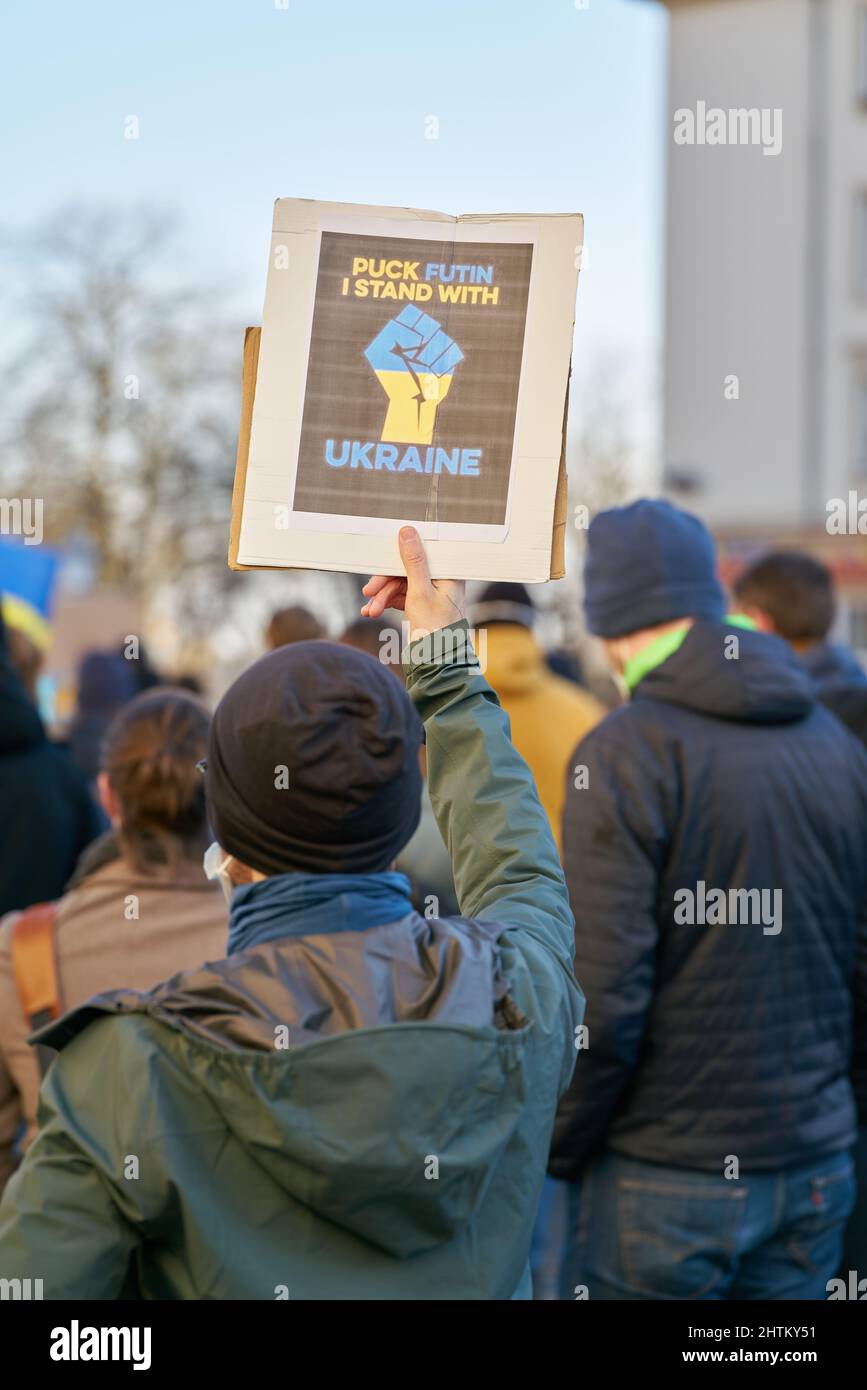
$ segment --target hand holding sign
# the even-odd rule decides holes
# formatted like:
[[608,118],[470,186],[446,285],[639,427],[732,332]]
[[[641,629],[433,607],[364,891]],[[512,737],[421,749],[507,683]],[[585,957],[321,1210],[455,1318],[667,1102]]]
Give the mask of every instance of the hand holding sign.
[[368,599],[361,610],[363,617],[379,618],[388,606],[405,611],[410,630],[410,637],[437,631],[464,618],[465,582],[453,580],[431,580],[427,558],[421,538],[415,528],[406,525],[399,532],[398,541],[401,559],[406,571],[406,578],[374,576],[364,585],[363,592]]
[[381,435],[381,441],[429,445],[432,441],[437,408],[445,398],[451,385],[454,369],[464,357],[464,353],[432,317],[408,305],[398,316],[387,323],[365,350],[365,356],[389,398],[389,405]]

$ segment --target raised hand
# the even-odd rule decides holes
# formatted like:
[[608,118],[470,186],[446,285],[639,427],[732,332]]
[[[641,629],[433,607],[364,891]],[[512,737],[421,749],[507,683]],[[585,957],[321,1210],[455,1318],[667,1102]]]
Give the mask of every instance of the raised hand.
[[405,611],[410,630],[410,639],[438,630],[464,618],[465,586],[464,581],[431,579],[423,542],[414,527],[402,527],[398,537],[401,559],[406,570],[406,578],[382,576],[374,576],[365,584],[363,591],[368,600],[360,611],[366,617],[377,618],[389,607]]

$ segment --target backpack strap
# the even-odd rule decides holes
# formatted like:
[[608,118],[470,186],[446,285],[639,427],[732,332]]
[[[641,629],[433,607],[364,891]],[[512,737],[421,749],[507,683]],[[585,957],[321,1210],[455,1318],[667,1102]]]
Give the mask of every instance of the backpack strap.
[[[61,1016],[62,1008],[55,945],[55,903],[49,902],[34,905],[21,912],[12,929],[11,951],[14,976],[21,1006],[32,1032]],[[54,1055],[53,1050],[43,1047],[36,1047],[40,1068],[43,1076]]]

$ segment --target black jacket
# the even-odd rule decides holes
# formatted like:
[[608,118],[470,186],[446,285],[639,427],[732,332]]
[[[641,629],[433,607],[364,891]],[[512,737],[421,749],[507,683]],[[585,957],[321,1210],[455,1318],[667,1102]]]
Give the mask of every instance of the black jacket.
[[50,742],[37,712],[0,649],[0,914],[61,896],[81,851],[103,827],[83,778],[62,747]]
[[845,648],[829,643],[821,643],[805,652],[802,658],[812,679],[818,699],[836,715],[863,744],[867,747],[867,675],[851,654]]
[[[808,675],[782,639],[699,621],[676,652],[639,682],[631,703],[608,716],[578,747],[572,765],[587,765],[589,786],[569,789],[564,817],[564,859],[576,924],[576,974],[586,995],[588,1038],[555,1128],[551,1172],[571,1178],[602,1143],[640,1159],[722,1173],[728,1154],[737,1156],[743,1169],[774,1170],[844,1148],[854,1140],[856,1119],[849,1074],[854,990],[862,1013],[867,1009],[867,954],[863,913],[867,896],[867,757],[832,715],[815,702]],[[712,889],[768,889],[764,922],[746,920],[746,902],[733,904],[741,924],[687,925],[688,889],[697,907]],[[730,633],[738,636],[739,656],[727,660],[723,644]],[[778,932],[773,919],[775,889],[781,890]]]

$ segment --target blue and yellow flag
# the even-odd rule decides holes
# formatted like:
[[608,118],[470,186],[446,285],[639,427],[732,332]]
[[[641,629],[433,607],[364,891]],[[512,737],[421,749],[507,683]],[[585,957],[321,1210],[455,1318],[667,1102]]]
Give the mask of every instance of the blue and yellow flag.
[[51,618],[58,561],[57,553],[41,546],[32,547],[15,540],[3,538],[0,542],[0,595],[3,617],[7,627],[21,631],[41,650],[47,649],[51,640]]

